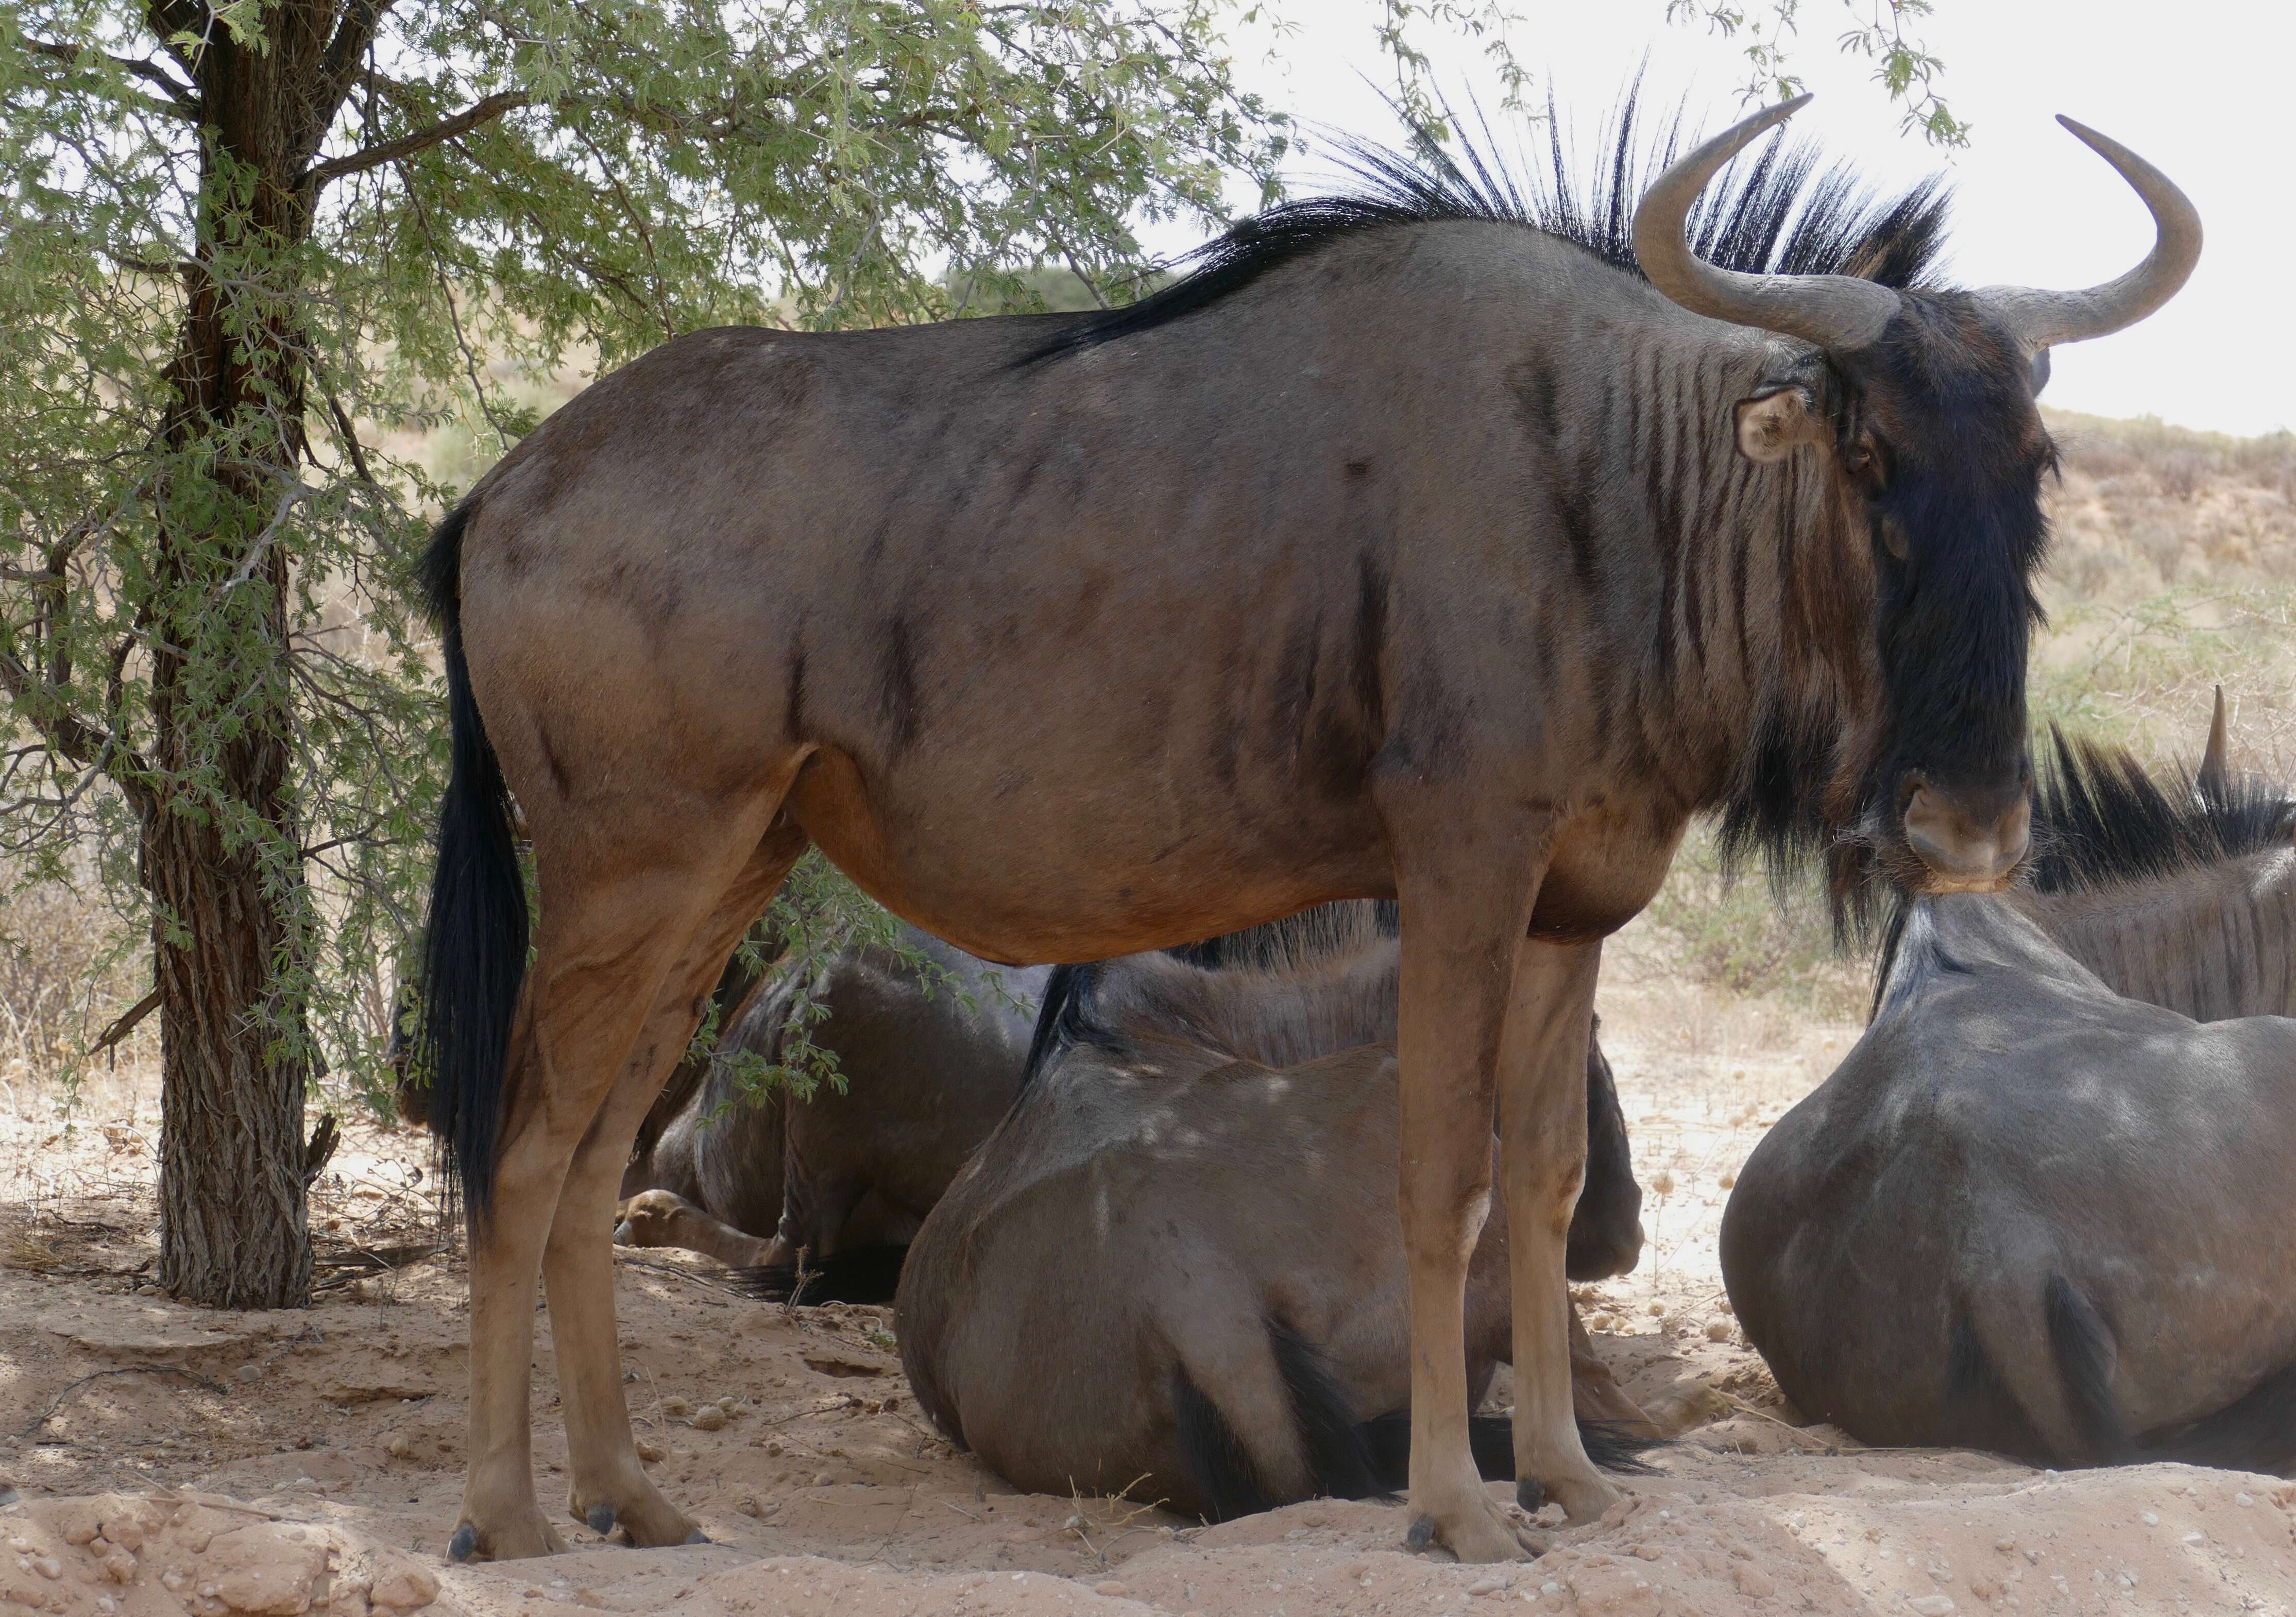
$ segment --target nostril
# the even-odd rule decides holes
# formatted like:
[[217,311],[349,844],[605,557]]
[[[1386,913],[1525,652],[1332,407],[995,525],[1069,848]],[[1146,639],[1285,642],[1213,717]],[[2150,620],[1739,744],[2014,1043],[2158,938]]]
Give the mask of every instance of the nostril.
[[2002,869],[2012,867],[2022,860],[2030,847],[2031,813],[2030,798],[2021,797],[2001,823],[1995,838]]

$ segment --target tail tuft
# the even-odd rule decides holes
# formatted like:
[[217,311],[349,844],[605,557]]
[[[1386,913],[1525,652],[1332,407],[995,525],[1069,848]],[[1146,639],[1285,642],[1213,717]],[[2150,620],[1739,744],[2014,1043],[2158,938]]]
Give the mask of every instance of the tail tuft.
[[2109,1326],[2094,1307],[2064,1276],[2053,1274],[2046,1285],[2043,1300],[2046,1333],[2062,1377],[2069,1409],[2090,1451],[2082,1457],[2095,1465],[2128,1464],[2138,1457],[2136,1444],[2126,1424],[2111,1384],[2118,1351]]
[[[1577,1424],[1582,1446],[1589,1459],[1601,1469],[1621,1474],[1653,1474],[1656,1470],[1641,1457],[1667,1445],[1663,1440],[1636,1436],[1631,1428],[1619,1423],[1580,1420]],[[1376,1416],[1361,1427],[1374,1455],[1375,1473],[1384,1489],[1399,1491],[1407,1487],[1411,1416],[1407,1408]],[[1515,1475],[1512,1420],[1505,1416],[1476,1416],[1469,1419],[1469,1441],[1479,1474],[1488,1481],[1513,1481]]]
[[1390,1492],[1375,1473],[1373,1450],[1362,1426],[1354,1417],[1350,1402],[1321,1350],[1282,1321],[1271,1317],[1267,1322],[1279,1369],[1319,1496],[1349,1499],[1383,1498]]
[[1183,1467],[1208,1520],[1219,1523],[1275,1508],[1280,1502],[1267,1496],[1251,1455],[1218,1408],[1188,1375],[1184,1365],[1175,1365],[1171,1390],[1177,1442]]
[[442,521],[421,565],[419,584],[442,632],[451,735],[450,777],[441,807],[433,887],[423,948],[421,1026],[414,1059],[430,1089],[430,1122],[472,1219],[483,1219],[490,1203],[502,1120],[510,1099],[506,1067],[512,1027],[527,964],[529,917],[524,880],[515,846],[508,789],[472,692],[459,621],[458,584],[463,536],[472,506],[467,500]]
[[[1312,1480],[1309,1498],[1389,1498],[1375,1473],[1373,1449],[1364,1427],[1354,1419],[1349,1399],[1319,1349],[1280,1319],[1270,1317],[1266,1323],[1275,1363]],[[1217,1406],[1187,1375],[1185,1367],[1175,1367],[1172,1390],[1177,1442],[1185,1468],[1209,1519],[1222,1522],[1291,1503],[1266,1482],[1250,1453]]]
[[802,1293],[797,1295],[800,1277],[798,1265],[763,1265],[733,1270],[732,1281],[743,1294],[767,1301],[812,1305],[833,1301],[853,1303],[888,1303],[893,1301],[908,1251],[906,1244],[859,1246],[809,1264]]

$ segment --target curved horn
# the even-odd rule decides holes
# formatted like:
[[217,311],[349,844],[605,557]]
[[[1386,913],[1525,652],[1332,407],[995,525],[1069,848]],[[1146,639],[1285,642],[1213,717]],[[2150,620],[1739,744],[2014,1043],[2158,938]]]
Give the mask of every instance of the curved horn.
[[2205,794],[2218,795],[2228,790],[2227,739],[2226,707],[2221,684],[2215,687],[2213,715],[2203,757],[2194,779],[2196,786]]
[[2112,139],[2061,115],[2057,121],[2108,161],[2141,197],[2156,222],[2156,242],[2141,264],[2116,280],[2082,291],[2061,291],[2008,286],[1984,288],[1973,294],[2008,324],[2029,351],[2108,334],[2140,321],[2161,306],[2183,286],[2197,262],[2203,238],[2197,210],[2181,190],[2149,163]]
[[1806,94],[1748,118],[1672,164],[1644,193],[1634,220],[1635,248],[1641,268],[1652,284],[1675,303],[1702,315],[1799,337],[1827,349],[1855,349],[1874,341],[1901,306],[1897,292],[1862,278],[1835,275],[1776,275],[1730,271],[1705,263],[1691,250],[1685,238],[1689,209],[1718,169],[1759,135],[1787,119],[1812,99]]

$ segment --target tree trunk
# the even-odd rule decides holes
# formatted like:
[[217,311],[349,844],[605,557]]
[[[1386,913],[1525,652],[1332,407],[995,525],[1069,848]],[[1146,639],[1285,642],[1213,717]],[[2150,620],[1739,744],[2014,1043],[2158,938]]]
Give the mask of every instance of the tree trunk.
[[293,919],[302,882],[291,760],[288,535],[268,535],[300,458],[303,384],[285,254],[308,238],[311,208],[296,180],[317,140],[324,79],[320,49],[333,7],[287,2],[264,10],[265,48],[243,45],[218,29],[198,57],[205,178],[165,431],[181,486],[162,495],[152,658],[153,762],[161,779],[144,808],[142,878],[153,903],[155,969],[162,1016],[161,1288],[184,1300],[234,1309],[308,1305],[313,1268],[306,1210],[305,1091],[309,1076],[299,1017],[282,995],[281,966],[294,964]]
[[[250,848],[226,850],[212,822],[161,808],[144,843],[145,881],[162,921],[155,929],[155,956],[162,1014],[162,1143],[160,1177],[161,1288],[187,1301],[229,1308],[300,1307],[309,1301],[312,1264],[306,1213],[303,1119],[307,1067],[257,1021],[272,990],[275,963],[288,930]],[[258,745],[225,762],[223,791],[283,819],[287,807],[276,757],[285,749]]]

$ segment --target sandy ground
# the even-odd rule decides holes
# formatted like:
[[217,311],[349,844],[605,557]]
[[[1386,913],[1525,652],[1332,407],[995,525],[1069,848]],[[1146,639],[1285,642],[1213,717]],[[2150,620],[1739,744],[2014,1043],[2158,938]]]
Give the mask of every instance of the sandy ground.
[[[168,1614],[637,1612],[845,1614],[1152,1613],[1286,1617],[1399,1613],[2290,1613],[2296,1596],[2296,1490],[2276,1480],[2168,1466],[2056,1476],[1966,1452],[1867,1450],[1787,1409],[1727,1314],[1713,1248],[1731,1175],[1768,1125],[1832,1067],[1857,1031],[1781,1005],[1718,997],[1635,966],[1630,949],[1605,981],[1604,1028],[1634,1133],[1652,1246],[1636,1275],[1580,1293],[1598,1344],[1638,1398],[1693,1404],[1708,1414],[1603,1524],[1571,1531],[1538,1563],[1488,1569],[1405,1552],[1401,1506],[1316,1502],[1208,1530],[1135,1499],[1018,1495],[937,1437],[906,1391],[884,1309],[761,1307],[729,1293],[707,1264],[659,1252],[620,1253],[622,1342],[644,1451],[665,1490],[700,1516],[712,1544],[652,1552],[614,1547],[563,1521],[571,1553],[545,1562],[452,1568],[439,1555],[457,1515],[465,1421],[465,1272],[455,1250],[435,1251],[418,1139],[357,1127],[315,1196],[323,1298],[308,1313],[224,1314],[181,1307],[151,1293],[152,1096],[130,1079],[90,1097],[68,1133],[45,1107],[14,1103],[0,1120],[0,1613]],[[545,1316],[535,1390],[537,1475],[545,1506],[563,1499],[565,1449]]]

